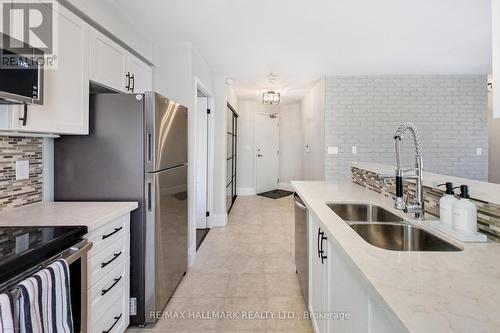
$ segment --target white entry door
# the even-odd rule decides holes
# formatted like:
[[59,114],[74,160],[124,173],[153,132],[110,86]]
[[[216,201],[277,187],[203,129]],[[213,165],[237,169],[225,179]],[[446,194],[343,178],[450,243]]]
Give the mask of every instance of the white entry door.
[[208,106],[208,98],[199,96],[197,99],[196,118],[196,229],[207,229],[207,219],[206,215],[207,209],[207,184],[208,150],[208,116],[207,112]]
[[277,115],[265,114],[256,114],[255,129],[255,141],[256,145],[255,149],[256,159],[256,192],[260,193],[272,190],[278,189],[279,177],[279,119]]

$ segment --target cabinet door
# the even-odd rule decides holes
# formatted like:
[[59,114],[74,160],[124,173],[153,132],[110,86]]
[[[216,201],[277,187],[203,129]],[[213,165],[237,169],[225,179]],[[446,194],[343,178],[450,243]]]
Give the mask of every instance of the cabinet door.
[[129,54],[128,59],[128,68],[127,72],[130,72],[131,77],[130,90],[129,92],[134,93],[143,93],[146,91],[152,91],[152,68],[142,61],[133,55]]
[[340,247],[332,240],[329,246],[329,267],[328,280],[329,286],[328,295],[328,312],[338,314],[336,318],[329,321],[329,332],[358,332],[363,333],[368,332],[369,308],[369,298],[368,293],[358,279],[342,253]]
[[54,68],[46,67],[44,73],[44,100],[43,105],[29,105],[27,122],[26,126],[22,126],[22,122],[17,119],[23,115],[22,107],[12,106],[14,113],[12,121],[12,128],[16,130],[25,131],[64,134],[88,134],[89,100],[89,59],[88,54],[89,32],[90,27],[83,20],[72,13],[63,6],[58,6],[58,52]]
[[128,92],[127,88],[128,84],[127,69],[128,52],[119,45],[106,36],[92,28],[91,32],[90,51],[91,49],[90,58],[90,80],[103,86],[122,92]]
[[[328,259],[321,261],[319,250],[321,243],[320,235],[321,229],[319,225],[315,220],[313,216],[309,215],[310,222],[309,239],[309,261],[310,265],[309,286],[309,309],[312,314],[312,321],[316,333],[327,333],[327,321],[322,319],[318,319],[313,316],[326,312],[327,306],[327,261]],[[324,255],[328,254],[327,242],[323,242]]]
[[370,300],[369,310],[370,312],[370,333],[394,333],[399,332],[405,329],[396,324],[397,320],[394,322],[391,318],[395,316],[392,312],[388,312],[378,301],[371,297]]

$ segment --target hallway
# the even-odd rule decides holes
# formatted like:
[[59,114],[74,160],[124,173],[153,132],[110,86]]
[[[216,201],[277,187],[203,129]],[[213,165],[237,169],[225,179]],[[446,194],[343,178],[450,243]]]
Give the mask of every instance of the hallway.
[[[189,270],[165,310],[164,315],[174,317],[160,320],[156,325],[144,331],[153,332],[253,332],[257,333],[270,332],[308,333],[313,331],[310,321],[304,318],[305,304],[301,294],[293,263],[294,235],[294,216],[292,196],[276,200],[255,196],[238,197],[229,216],[229,222],[226,227],[212,229],[199,249],[197,261]],[[138,332],[142,330],[130,330],[127,332]]]

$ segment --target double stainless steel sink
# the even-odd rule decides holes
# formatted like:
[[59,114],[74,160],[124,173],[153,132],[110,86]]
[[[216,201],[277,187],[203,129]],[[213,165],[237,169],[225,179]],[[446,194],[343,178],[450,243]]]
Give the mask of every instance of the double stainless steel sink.
[[381,207],[373,204],[347,203],[327,203],[328,207],[331,209],[341,218],[360,236],[367,242],[379,248],[396,251],[437,251],[441,252],[454,251],[461,251],[461,248],[431,233],[424,229],[411,224],[400,217]]

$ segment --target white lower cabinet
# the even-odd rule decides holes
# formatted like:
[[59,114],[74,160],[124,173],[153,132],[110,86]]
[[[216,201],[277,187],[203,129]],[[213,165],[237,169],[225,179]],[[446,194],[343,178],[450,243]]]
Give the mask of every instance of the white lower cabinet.
[[334,241],[330,241],[328,264],[329,274],[328,310],[337,317],[329,322],[329,332],[368,332],[369,322],[369,298],[368,293],[355,276],[348,264],[345,258],[340,252],[341,250]]
[[394,326],[394,316],[376,302],[370,293],[367,287],[361,282],[361,278],[352,266],[350,260],[340,247],[335,240],[329,239],[322,224],[310,213],[309,220],[309,301],[308,305],[315,333],[324,333],[328,332],[335,333],[354,332],[387,333],[398,332],[402,330]]
[[87,325],[90,329],[90,333],[123,333],[129,324],[130,265],[130,215],[128,214],[114,220],[99,228],[90,232],[86,237],[93,242],[93,247],[89,253],[88,263],[87,320]]
[[[309,309],[311,313],[311,318],[315,332],[327,332],[327,320],[320,317],[320,315],[327,312],[328,304],[328,252],[329,252],[327,240],[323,239],[322,231],[319,225],[313,216],[309,216],[309,266]],[[321,244],[323,244],[323,250],[321,250]]]

